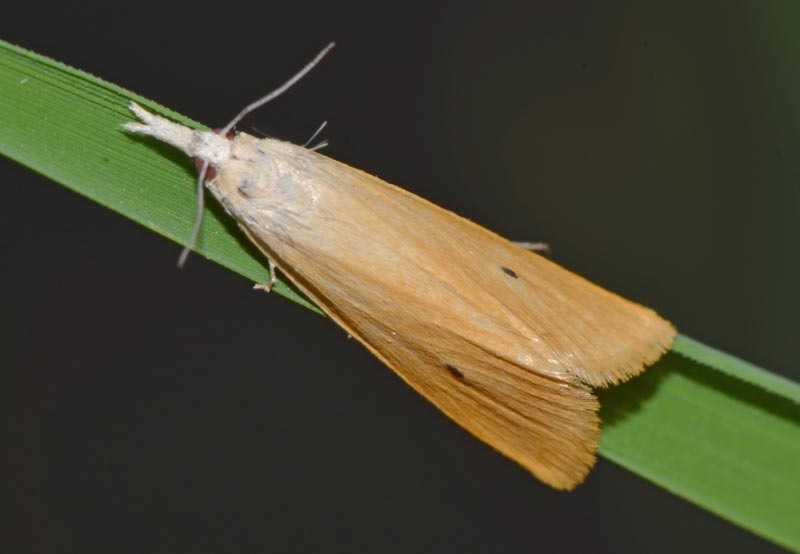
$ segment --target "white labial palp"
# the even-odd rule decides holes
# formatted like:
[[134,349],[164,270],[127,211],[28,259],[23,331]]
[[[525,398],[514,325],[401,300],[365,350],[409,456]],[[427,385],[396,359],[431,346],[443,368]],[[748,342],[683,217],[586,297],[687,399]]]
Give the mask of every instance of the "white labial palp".
[[134,102],[129,105],[131,110],[142,122],[127,122],[122,126],[129,131],[150,136],[167,143],[179,149],[189,156],[206,160],[213,165],[223,165],[230,159],[231,151],[231,141],[225,137],[212,132],[194,130],[149,112]]
[[[204,160],[212,166],[221,168],[231,160],[233,141],[226,137],[213,132],[193,130],[149,112],[134,102],[130,106],[131,110],[142,122],[130,122],[123,125],[126,130],[150,136],[167,143],[179,149],[189,156]],[[276,272],[276,264],[268,258],[269,272],[269,281],[265,284],[256,284],[254,288],[269,292],[277,281]],[[186,256],[182,255],[179,265],[184,261]]]

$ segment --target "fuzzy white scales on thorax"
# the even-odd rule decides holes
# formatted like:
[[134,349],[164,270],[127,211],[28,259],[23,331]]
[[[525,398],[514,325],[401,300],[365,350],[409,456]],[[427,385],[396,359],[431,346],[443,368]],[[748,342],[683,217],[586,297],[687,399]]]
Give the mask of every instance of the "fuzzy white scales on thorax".
[[207,188],[234,218],[262,239],[269,235],[285,240],[292,234],[297,241],[297,233],[310,230],[310,223],[318,217],[318,202],[323,195],[328,184],[313,168],[318,166],[321,156],[303,147],[274,139],[259,139],[243,133],[229,139],[209,131],[194,130],[151,113],[134,103],[130,108],[143,121],[124,124],[125,129],[151,136],[174,146],[189,156],[208,161],[215,176],[206,180]]
[[263,240],[271,235],[280,240],[285,240],[300,233],[311,231],[312,223],[319,218],[319,202],[325,193],[326,184],[304,170],[309,156],[319,156],[301,147],[273,139],[257,139],[247,134],[240,134],[231,140],[231,154],[229,159],[222,164],[214,165],[216,176],[207,182],[207,187],[233,217]]

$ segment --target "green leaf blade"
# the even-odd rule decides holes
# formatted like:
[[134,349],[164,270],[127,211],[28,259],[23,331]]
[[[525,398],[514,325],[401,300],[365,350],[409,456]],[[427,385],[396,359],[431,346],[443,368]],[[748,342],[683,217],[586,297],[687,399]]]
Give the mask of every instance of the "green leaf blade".
[[[673,351],[642,376],[622,386],[600,392],[604,427],[600,454],[665,488],[781,545],[800,550],[800,414],[800,388],[797,384],[684,337],[678,337]],[[196,128],[202,126],[161,106],[85,73],[0,41],[0,152],[46,176],[181,244],[186,242],[195,212],[194,173],[191,160],[163,145],[125,133],[119,126],[132,119],[127,107],[131,99],[156,112]],[[198,252],[255,282],[264,281],[268,273],[264,262],[219,209],[207,209]],[[279,283],[275,291],[312,309],[316,309],[285,283]]]
[[689,359],[670,353],[642,376],[623,386],[601,392],[602,418],[605,423],[601,446],[602,455],[665,488],[782,545],[794,548],[800,543],[800,528],[798,524],[798,500],[800,493],[800,406],[788,397],[779,395]]

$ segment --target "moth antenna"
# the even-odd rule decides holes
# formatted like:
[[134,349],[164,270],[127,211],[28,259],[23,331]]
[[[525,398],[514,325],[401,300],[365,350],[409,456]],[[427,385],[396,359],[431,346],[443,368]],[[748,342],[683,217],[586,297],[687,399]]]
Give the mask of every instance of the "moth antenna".
[[[320,62],[335,45],[334,41],[330,42],[304,67],[281,86],[242,109],[218,134],[224,137],[232,130],[234,126],[250,113],[279,96],[295,84]],[[210,164],[207,160],[203,160],[203,164],[197,179],[197,206],[195,220],[188,244],[183,249],[177,263],[178,267],[183,267],[190,252],[194,249],[202,223],[204,208],[204,181]]]
[[304,147],[308,147],[308,146],[320,133],[326,126],[328,121],[324,121],[319,127],[312,135],[303,145]]
[[202,223],[204,208],[204,181],[208,170],[209,164],[208,160],[204,160],[197,180],[197,204],[194,225],[188,243],[182,250],[177,263],[178,268],[183,267],[189,255],[196,245],[197,240]]
[[220,134],[224,136],[240,121],[247,115],[280,95],[287,90],[303,77],[320,62],[335,45],[332,41],[313,59],[303,68],[280,87],[276,89],[242,109],[222,130]]

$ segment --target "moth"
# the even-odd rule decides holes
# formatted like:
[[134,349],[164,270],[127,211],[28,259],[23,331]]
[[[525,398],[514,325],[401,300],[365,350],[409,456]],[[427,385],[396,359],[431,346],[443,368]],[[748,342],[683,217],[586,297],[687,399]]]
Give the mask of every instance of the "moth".
[[242,116],[285,90],[319,60],[327,49],[281,88],[245,109],[220,133],[193,130],[149,112],[134,103],[129,107],[140,121],[124,124],[125,129],[164,141],[201,161],[200,190],[205,186],[270,262],[270,289],[277,268],[323,311],[405,381],[458,424],[553,487],[568,490],[582,482],[594,463],[600,435],[599,402],[591,389],[622,382],[642,372],[669,348],[676,334],[672,325],[653,311],[622,298],[566,270],[546,258],[411,193],[305,147],[270,138],[259,139],[245,133],[228,134]]

